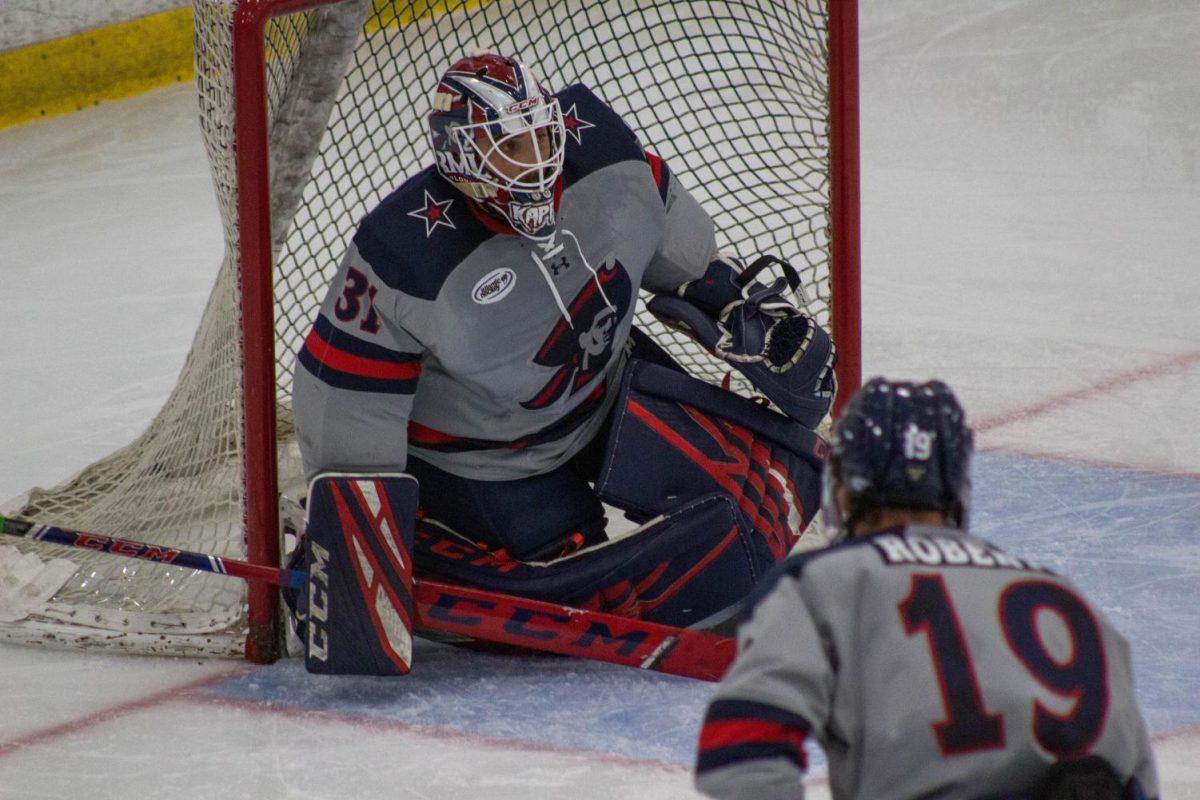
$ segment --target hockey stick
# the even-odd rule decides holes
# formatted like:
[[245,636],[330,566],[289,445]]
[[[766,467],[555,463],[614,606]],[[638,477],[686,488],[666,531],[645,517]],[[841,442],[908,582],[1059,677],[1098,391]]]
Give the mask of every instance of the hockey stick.
[[[476,639],[640,668],[708,681],[720,680],[735,655],[735,641],[728,637],[493,592],[420,579],[414,579],[414,625],[418,629],[469,636]],[[260,566],[243,561],[55,527],[0,515],[0,533],[71,547],[77,547],[297,589],[304,587],[308,577],[304,571]]]

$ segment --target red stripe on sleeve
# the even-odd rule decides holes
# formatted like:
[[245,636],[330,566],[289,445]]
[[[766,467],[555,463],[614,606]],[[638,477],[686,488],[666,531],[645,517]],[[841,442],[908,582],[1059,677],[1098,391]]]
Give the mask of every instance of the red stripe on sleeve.
[[806,734],[804,730],[797,726],[748,719],[707,722],[702,728],[699,740],[699,749],[703,751],[715,748],[758,743],[781,743],[790,744],[803,757]]
[[363,377],[400,380],[417,378],[421,372],[420,362],[408,363],[399,363],[357,356],[338,349],[321,338],[314,328],[306,339],[306,346],[313,357],[326,366],[339,371]]
[[654,154],[645,150],[645,156],[651,169],[654,180],[660,191],[663,189],[663,180],[662,159]]
[[441,444],[460,441],[462,437],[447,434],[425,426],[410,420],[408,424],[407,432],[410,440],[415,443],[428,445]]

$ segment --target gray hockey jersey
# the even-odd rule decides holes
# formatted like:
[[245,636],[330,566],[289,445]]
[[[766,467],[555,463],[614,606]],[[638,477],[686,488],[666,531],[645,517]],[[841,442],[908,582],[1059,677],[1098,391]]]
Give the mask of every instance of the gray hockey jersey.
[[663,293],[703,274],[716,249],[712,221],[658,158],[645,152],[632,130],[586,87],[577,84],[558,93],[568,136],[559,193],[556,236],[545,245],[521,236],[476,207],[430,167],[408,180],[361,221],[296,362],[293,404],[306,475],[325,470],[388,472],[404,470],[408,452],[448,472],[473,479],[509,480],[546,472],[566,462],[595,436],[616,393],[639,288]]
[[1157,797],[1158,785],[1147,733],[1134,696],[1128,643],[1067,579],[1017,559],[980,539],[944,528],[910,525],[792,558],[762,589],[739,633],[739,654],[709,706],[699,743],[696,786],[713,798],[801,799],[806,739],[819,741],[828,756],[831,793],[837,800],[1022,798],[1055,761],[1095,754],[1107,759],[1124,781],[1134,777],[1147,797]]

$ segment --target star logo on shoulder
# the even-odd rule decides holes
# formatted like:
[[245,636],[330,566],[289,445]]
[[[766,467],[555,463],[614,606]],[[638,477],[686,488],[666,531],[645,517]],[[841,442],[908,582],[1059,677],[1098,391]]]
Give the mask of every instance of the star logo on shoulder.
[[567,134],[572,137],[577,145],[582,143],[582,131],[595,127],[594,124],[579,117],[576,110],[576,104],[572,104],[570,108],[562,112],[564,126]]
[[428,190],[424,190],[424,206],[409,212],[408,216],[419,218],[425,222],[427,239],[438,226],[445,226],[451,229],[457,228],[449,218],[447,213],[454,200],[450,199],[442,201],[435,200]]

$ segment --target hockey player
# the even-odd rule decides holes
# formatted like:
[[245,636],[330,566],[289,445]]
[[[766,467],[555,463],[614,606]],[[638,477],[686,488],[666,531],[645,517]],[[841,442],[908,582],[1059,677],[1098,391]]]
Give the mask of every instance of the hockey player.
[[[551,94],[517,60],[482,53],[458,61],[439,79],[428,120],[435,163],[409,179],[362,219],[297,360],[293,400],[301,452],[310,481],[323,474],[412,476],[400,489],[405,504],[419,482],[420,517],[414,545],[417,570],[478,585],[678,624],[693,624],[737,602],[766,568],[786,553],[818,505],[821,440],[812,432],[834,399],[833,348],[825,331],[784,299],[796,273],[776,259],[765,257],[746,268],[717,252],[712,221],[660,158],[646,151],[620,117],[583,84]],[[659,295],[650,308],[743,371],[786,416],[685,376],[664,352],[633,326],[639,289]],[[557,558],[605,541],[604,500],[646,525],[635,537],[558,562]],[[764,268],[780,266],[785,278],[766,281]]]
[[806,739],[818,741],[827,753],[832,797],[889,800],[920,798],[1015,800],[1131,800],[1157,797],[1157,779],[1147,732],[1135,701],[1128,643],[1070,581],[967,534],[972,436],[957,400],[943,383],[892,383],[876,377],[854,396],[835,426],[824,488],[823,516],[836,537],[834,546],[790,559],[757,592],[739,633],[739,656],[709,705],[699,741],[697,787],[714,798],[801,799]]

